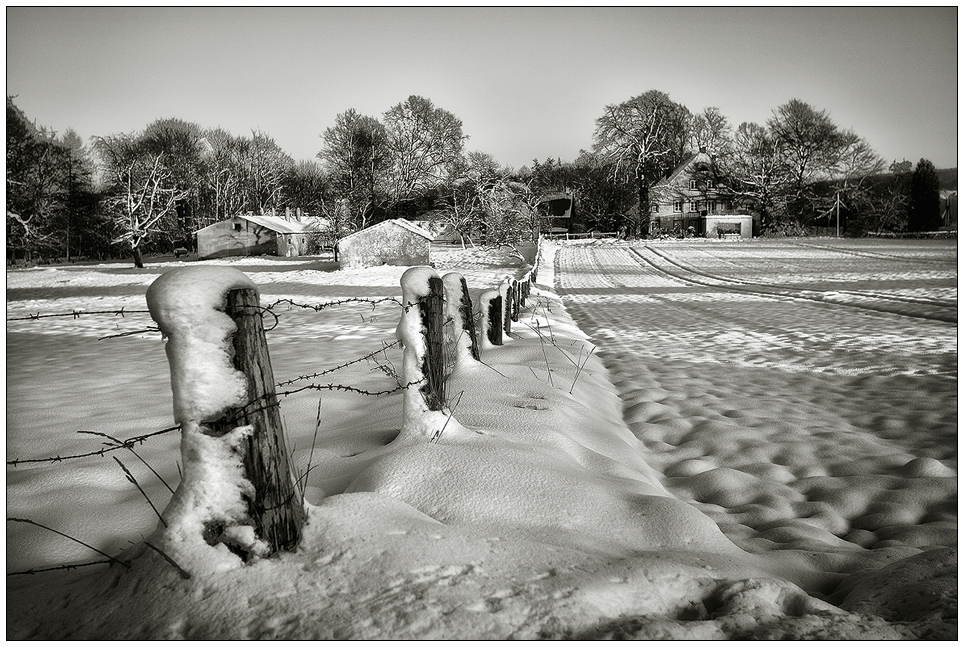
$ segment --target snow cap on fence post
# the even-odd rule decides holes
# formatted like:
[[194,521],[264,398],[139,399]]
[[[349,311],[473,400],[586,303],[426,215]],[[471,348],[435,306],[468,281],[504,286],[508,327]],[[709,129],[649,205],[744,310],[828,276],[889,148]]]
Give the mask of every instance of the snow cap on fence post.
[[395,335],[403,344],[403,379],[406,385],[404,390],[403,409],[404,422],[399,438],[428,437],[435,440],[445,427],[455,429],[456,422],[450,420],[451,414],[427,401],[424,389],[428,384],[430,376],[426,374],[427,365],[426,360],[430,351],[426,339],[426,330],[420,305],[432,292],[431,282],[442,283],[436,272],[430,267],[410,267],[401,277],[401,285],[403,293],[403,310]]
[[215,419],[226,408],[244,403],[245,383],[243,374],[234,367],[231,361],[231,337],[236,329],[235,322],[223,311],[228,290],[239,288],[258,288],[243,272],[231,268],[192,266],[166,272],[153,282],[147,292],[148,309],[167,341],[165,347],[170,366],[174,406],[174,419],[181,424]]

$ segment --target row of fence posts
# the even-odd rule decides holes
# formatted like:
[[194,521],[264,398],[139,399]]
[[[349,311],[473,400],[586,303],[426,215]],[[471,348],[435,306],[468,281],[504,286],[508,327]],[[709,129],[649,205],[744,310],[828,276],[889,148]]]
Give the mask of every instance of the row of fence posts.
[[[247,404],[226,411],[219,420],[204,425],[212,436],[221,436],[242,425],[253,425],[253,431],[241,448],[244,475],[253,485],[253,494],[247,502],[249,516],[254,526],[256,536],[269,544],[269,554],[282,550],[293,550],[298,543],[307,516],[297,477],[289,460],[257,291],[249,287],[228,291],[225,310],[238,326],[233,338],[234,353],[232,361],[235,369],[244,374],[247,386]],[[476,315],[465,279],[457,273],[451,273],[442,278],[435,276],[429,280],[429,293],[419,300],[418,307],[423,323],[427,350],[422,371],[426,381],[419,388],[430,411],[441,411],[446,404],[445,325],[457,315],[461,330],[470,340],[469,351],[473,360],[481,360],[483,346],[476,324]],[[492,346],[501,346],[526,304],[537,272],[535,267],[520,280],[506,278],[497,289],[484,291],[478,301],[485,337]]]
[[426,382],[421,388],[428,410],[441,411],[447,402],[445,395],[446,343],[458,345],[457,339],[446,340],[444,332],[446,324],[456,322],[454,339],[466,334],[469,341],[468,347],[471,358],[477,361],[481,360],[483,344],[480,339],[485,339],[493,346],[504,346],[505,339],[511,332],[513,322],[517,322],[531,292],[531,286],[535,279],[534,269],[519,280],[506,278],[497,289],[483,291],[478,297],[478,310],[481,326],[476,325],[476,310],[473,306],[466,280],[460,274],[453,272],[442,277],[430,276],[428,294],[420,299],[418,303],[427,348],[422,372]]

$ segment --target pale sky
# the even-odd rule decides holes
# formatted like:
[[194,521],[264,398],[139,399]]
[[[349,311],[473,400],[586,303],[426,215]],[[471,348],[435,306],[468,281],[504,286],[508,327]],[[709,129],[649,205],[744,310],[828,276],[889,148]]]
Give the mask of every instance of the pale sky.
[[864,137],[886,161],[930,159],[938,168],[957,167],[957,64],[958,8],[946,7],[789,8],[651,7],[581,8],[81,8],[6,8],[7,92],[29,118],[60,133],[70,126],[84,138],[142,129],[156,119],[175,117],[207,127],[221,126],[239,136],[260,128],[296,159],[313,159],[321,147],[320,135],[349,107],[376,118],[412,94],[424,96],[461,119],[468,149],[491,153],[501,163],[518,168],[549,157],[570,161],[592,145],[594,122],[607,106],[656,88],[694,112],[716,105],[735,127],[744,121],[764,122],[778,106],[795,97],[829,113],[835,123]]

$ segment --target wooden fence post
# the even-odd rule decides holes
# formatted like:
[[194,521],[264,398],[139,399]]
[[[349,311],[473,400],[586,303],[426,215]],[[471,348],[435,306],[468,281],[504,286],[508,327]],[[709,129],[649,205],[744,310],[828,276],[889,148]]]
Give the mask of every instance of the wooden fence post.
[[506,335],[510,335],[512,326],[512,306],[511,283],[510,279],[505,279],[499,289],[504,305],[502,321],[503,325],[503,329]]
[[455,333],[454,338],[449,341],[460,355],[466,350],[465,340],[461,339],[462,334],[467,336],[469,355],[475,360],[481,360],[481,351],[473,306],[466,279],[457,272],[449,272],[442,278],[445,289],[445,301],[446,323],[451,319],[452,329]]
[[513,279],[512,284],[512,321],[517,322],[519,321],[521,306],[521,285],[519,281]]
[[503,312],[503,303],[501,295],[498,290],[488,290],[479,295],[480,308],[482,315],[486,339],[493,345],[499,346],[503,344],[503,324],[502,320]]
[[463,323],[463,329],[467,331],[470,336],[472,357],[477,360],[481,360],[481,348],[479,342],[475,321],[475,316],[469,291],[466,280],[463,276],[461,280],[462,290],[460,307]]
[[257,291],[250,288],[232,289],[227,293],[225,312],[236,322],[237,330],[233,338],[234,354],[233,365],[245,375],[248,405],[228,410],[217,421],[203,423],[211,435],[220,436],[239,426],[252,425],[253,431],[241,445],[244,477],[254,485],[254,496],[247,501],[249,515],[254,522],[255,534],[269,545],[270,553],[293,549],[299,541],[306,516],[300,491],[289,463],[278,400],[266,341]]
[[422,372],[427,382],[420,388],[430,411],[441,411],[445,403],[445,377],[443,325],[444,293],[443,280],[437,276],[433,276],[428,279],[429,293],[419,300],[419,308],[425,332],[426,350],[423,361]]

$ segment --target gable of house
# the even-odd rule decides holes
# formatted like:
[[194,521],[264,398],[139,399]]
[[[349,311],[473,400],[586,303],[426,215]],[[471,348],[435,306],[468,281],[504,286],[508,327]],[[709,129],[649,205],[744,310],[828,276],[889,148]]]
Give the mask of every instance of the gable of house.
[[733,204],[734,198],[726,190],[716,186],[713,180],[713,160],[704,150],[689,156],[667,176],[651,187],[650,224],[651,232],[662,230],[669,232],[676,230],[693,231],[698,235],[710,235],[716,227],[718,217],[733,216],[723,225],[740,223],[740,228],[744,235],[749,236],[750,225],[743,232],[745,219],[755,221],[758,217],[750,215],[748,210]]
[[[712,178],[713,159],[702,150],[698,153],[692,154],[666,177],[654,184],[650,191],[652,216],[665,218],[673,215],[687,217],[725,212],[731,208],[731,196],[724,192],[714,185]],[[709,169],[709,174],[700,169]]]

